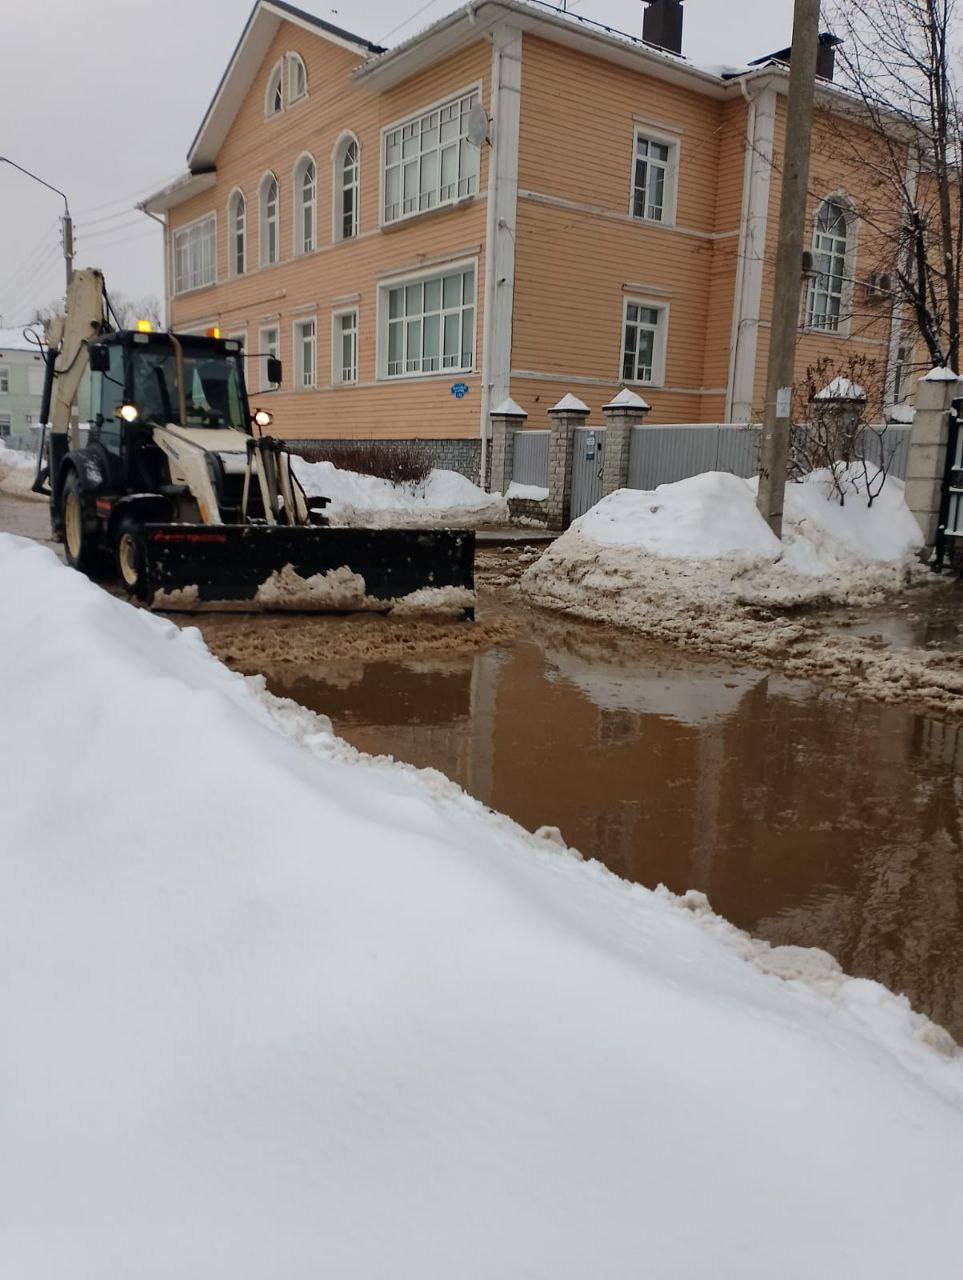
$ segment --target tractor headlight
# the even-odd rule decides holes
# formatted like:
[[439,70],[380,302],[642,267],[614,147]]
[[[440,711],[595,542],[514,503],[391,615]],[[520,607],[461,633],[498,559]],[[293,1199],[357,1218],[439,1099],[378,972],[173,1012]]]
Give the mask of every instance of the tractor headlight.
[[125,402],[118,410],[120,416],[125,423],[132,424],[139,418],[139,410],[134,404]]
[[273,420],[272,414],[268,411],[259,408],[253,415],[255,424],[262,429],[270,425]]

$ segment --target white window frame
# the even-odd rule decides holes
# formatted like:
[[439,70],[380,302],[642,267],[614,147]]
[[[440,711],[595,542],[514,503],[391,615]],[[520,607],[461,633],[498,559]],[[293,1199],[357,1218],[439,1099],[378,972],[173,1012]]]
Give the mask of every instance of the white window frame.
[[[478,197],[481,179],[481,148],[476,148],[466,141],[460,112],[461,102],[474,98],[481,103],[482,84],[477,82],[382,128],[380,148],[380,178],[379,223],[380,227],[390,227],[440,208],[450,207]],[[435,203],[404,212],[404,187],[403,160],[398,161],[401,172],[398,204],[401,211],[389,218],[386,211],[388,176],[388,137],[396,131],[402,131],[414,125],[420,126],[426,118],[453,105],[459,104],[459,120],[458,171],[455,182],[456,193],[446,198],[441,198],[441,153],[440,142],[434,153],[438,156],[437,183],[431,194],[438,193]],[[461,159],[464,147],[469,147],[478,159],[475,174],[462,178]],[[458,191],[463,182],[467,183],[473,181],[473,190]],[[421,196],[419,180],[419,193],[416,198],[420,207]]]
[[[285,104],[289,107],[308,98],[308,81],[306,65],[300,54],[295,51],[290,51],[285,55],[284,64],[286,81]],[[302,92],[296,95],[292,91],[292,68],[295,64],[300,66],[303,74],[303,80],[304,86]]]
[[[248,261],[248,225],[246,196],[238,186],[232,190],[227,207],[228,239],[228,276],[233,279],[246,274]],[[241,233],[241,267],[237,268],[236,239],[237,204],[239,200],[243,207]]]
[[[212,210],[187,223],[172,230],[171,241],[172,295],[181,296],[215,286],[218,282],[217,257],[217,210]],[[178,238],[199,230],[206,222],[211,222],[213,226],[211,263],[213,274],[211,279],[182,289],[178,289]]]
[[[292,328],[295,374],[295,391],[304,392],[318,389],[318,378],[317,357],[318,347],[317,338],[318,330],[316,314],[299,316],[293,321]],[[304,369],[302,340],[300,331],[306,324],[313,324],[314,329],[313,340],[313,376],[310,382],[304,381]]]
[[[432,268],[380,279],[377,286],[377,380],[394,383],[410,380],[476,373],[478,325],[478,258],[472,257],[440,264]],[[420,283],[473,269],[473,292],[472,296],[473,322],[471,363],[467,366],[448,367],[427,371],[421,370],[391,374],[387,372],[389,341],[389,316],[388,299],[389,291],[400,286]],[[444,339],[443,322],[439,350],[443,354]],[[465,310],[464,303],[459,310]]]
[[812,323],[812,305],[819,277],[810,280],[803,299],[804,310],[802,320],[805,332],[846,339],[849,335],[857,255],[858,229],[858,217],[847,194],[840,189],[822,198],[815,208],[810,246],[817,264],[821,252],[817,247],[817,222],[822,209],[829,204],[838,204],[843,211],[846,221],[846,236],[841,287],[838,324],[834,327]]
[[[273,119],[283,114],[285,103],[284,76],[284,59],[279,59],[273,66],[268,78],[265,90],[264,107],[264,115],[266,119]],[[276,96],[274,84],[277,79],[280,92],[280,104],[277,108],[273,105]]]
[[[654,227],[671,227],[675,225],[677,206],[678,176],[680,165],[681,140],[679,136],[659,129],[637,124],[633,132],[630,174],[629,213],[633,220]],[[637,150],[640,139],[652,143],[667,147],[669,152],[668,158],[664,163],[665,175],[663,193],[663,216],[657,219],[635,212]]]
[[245,385],[247,388],[248,378],[247,331],[246,326],[245,328],[231,331],[224,334],[225,341],[235,341],[240,343],[241,353],[241,366],[244,373]]
[[[281,258],[280,232],[281,220],[281,205],[280,196],[281,186],[274,171],[268,171],[262,177],[258,189],[259,267],[264,268],[280,264]],[[270,180],[274,180],[276,192],[275,230],[276,256],[270,260],[265,253],[266,243],[269,239],[267,234],[266,189]]]
[[[349,241],[357,238],[360,232],[361,146],[358,139],[352,131],[344,131],[337,140],[332,157],[332,240],[336,242]],[[343,175],[344,161],[348,148],[352,143],[355,145],[357,157],[354,187],[353,232],[346,237],[343,232],[344,192]]]
[[[356,385],[358,381],[360,319],[358,305],[333,311],[331,319],[331,346],[332,350],[331,379],[333,385],[340,386]],[[352,377],[343,377],[344,368],[342,358],[343,352],[342,343],[343,333],[340,322],[344,316],[354,316],[353,340],[354,368]]]
[[9,366],[0,366],[0,394],[9,394],[10,390],[10,371]]
[[[625,296],[623,300],[619,341],[618,381],[648,387],[660,387],[665,385],[665,374],[670,305],[666,300],[634,296]],[[625,377],[624,366],[625,340],[629,306],[638,306],[655,310],[659,315],[654,331],[652,366],[652,375],[650,379]],[[636,344],[635,367],[638,371],[638,348]]]
[[[303,256],[318,250],[318,194],[319,190],[318,169],[314,156],[304,151],[298,158],[294,166],[292,186],[293,196],[293,240],[295,256]],[[314,169],[314,191],[311,201],[312,242],[309,246],[305,244],[304,227],[304,216],[303,184],[304,170],[309,163]]]
[[[266,392],[275,389],[278,384],[270,383],[267,377],[267,360],[270,354],[280,358],[280,322],[276,322],[260,326],[258,332],[258,392]],[[273,334],[273,341],[268,340],[267,335]],[[275,347],[273,353],[269,350],[271,346]]]

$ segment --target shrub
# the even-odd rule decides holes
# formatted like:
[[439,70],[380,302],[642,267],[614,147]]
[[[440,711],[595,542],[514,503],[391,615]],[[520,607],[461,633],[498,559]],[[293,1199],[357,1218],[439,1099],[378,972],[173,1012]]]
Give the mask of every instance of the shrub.
[[419,484],[425,480],[432,469],[432,459],[427,449],[409,443],[387,444],[361,441],[356,444],[340,442],[313,444],[295,448],[307,462],[328,461],[338,468],[399,483]]

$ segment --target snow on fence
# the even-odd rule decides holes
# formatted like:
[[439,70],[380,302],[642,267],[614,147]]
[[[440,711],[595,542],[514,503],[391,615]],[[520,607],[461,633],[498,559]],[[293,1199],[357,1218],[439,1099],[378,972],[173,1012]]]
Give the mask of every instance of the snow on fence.
[[548,487],[549,449],[550,430],[521,430],[515,432],[514,447],[513,480],[520,484]]

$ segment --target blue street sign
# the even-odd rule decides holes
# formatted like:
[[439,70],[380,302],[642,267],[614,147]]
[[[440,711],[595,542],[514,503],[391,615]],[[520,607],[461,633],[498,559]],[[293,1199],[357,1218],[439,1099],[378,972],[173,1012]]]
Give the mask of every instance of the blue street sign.
[[460,400],[469,392],[469,386],[463,382],[456,382],[450,387],[451,394]]

